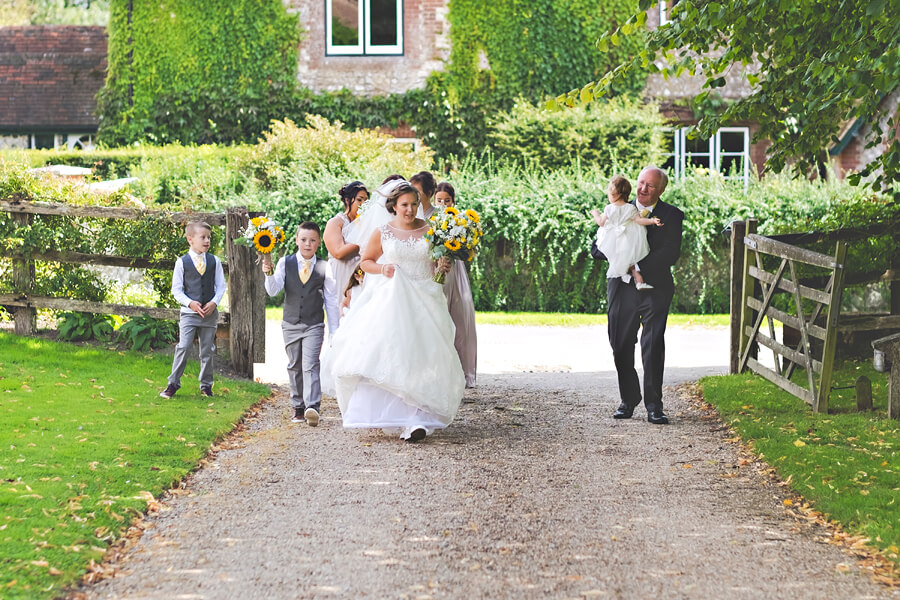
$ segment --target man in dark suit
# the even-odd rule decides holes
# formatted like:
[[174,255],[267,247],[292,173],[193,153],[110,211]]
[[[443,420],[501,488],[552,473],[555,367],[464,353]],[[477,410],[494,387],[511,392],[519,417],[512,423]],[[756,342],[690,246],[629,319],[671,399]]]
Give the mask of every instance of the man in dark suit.
[[[659,168],[650,166],[642,170],[638,178],[635,206],[642,217],[659,217],[663,225],[646,227],[650,253],[636,265],[646,283],[653,285],[652,289],[637,290],[633,277],[627,283],[621,278],[608,278],[608,331],[616,365],[621,402],[613,417],[617,419],[632,418],[634,408],[641,402],[641,387],[634,364],[635,347],[638,329],[642,326],[641,349],[644,372],[643,399],[648,415],[647,420],[654,424],[668,424],[668,419],[663,411],[662,392],[665,352],[664,337],[669,309],[675,291],[671,269],[680,256],[684,213],[678,208],[659,199],[669,181],[666,173]],[[596,239],[591,248],[591,257],[599,259],[607,259],[597,248]]]

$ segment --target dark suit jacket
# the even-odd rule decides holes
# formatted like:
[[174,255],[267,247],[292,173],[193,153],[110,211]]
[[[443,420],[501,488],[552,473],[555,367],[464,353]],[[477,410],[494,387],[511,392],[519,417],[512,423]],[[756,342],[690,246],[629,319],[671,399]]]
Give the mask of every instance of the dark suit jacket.
[[[680,209],[663,201],[659,200],[651,216],[657,217],[665,224],[660,227],[653,225],[647,227],[647,235],[650,252],[638,265],[645,282],[661,290],[673,292],[674,286],[671,269],[680,257],[684,214]],[[597,248],[595,239],[592,244],[590,251],[592,257],[596,259],[608,259]]]

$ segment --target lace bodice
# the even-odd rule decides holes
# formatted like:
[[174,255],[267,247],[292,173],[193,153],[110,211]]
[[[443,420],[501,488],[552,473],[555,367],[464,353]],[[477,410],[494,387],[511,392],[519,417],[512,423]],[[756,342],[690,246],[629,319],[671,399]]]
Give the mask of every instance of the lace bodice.
[[381,227],[381,238],[383,255],[379,262],[387,264],[393,264],[408,277],[415,280],[431,279],[433,275],[432,267],[433,263],[429,256],[429,242],[423,237],[428,228],[427,224],[419,229],[411,230],[398,229],[387,224]]

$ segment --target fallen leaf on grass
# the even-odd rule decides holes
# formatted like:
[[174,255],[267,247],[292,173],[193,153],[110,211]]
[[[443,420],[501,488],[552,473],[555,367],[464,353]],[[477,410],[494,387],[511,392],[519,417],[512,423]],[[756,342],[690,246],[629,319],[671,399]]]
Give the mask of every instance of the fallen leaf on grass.
[[42,567],[48,567],[49,565],[48,561],[44,560],[37,560],[35,561],[30,561],[30,562],[33,566]]
[[48,571],[50,575],[57,576],[62,575],[62,571],[59,570],[53,567],[50,567],[49,571]]
[[793,442],[793,444],[797,447],[802,447],[806,445],[802,440],[798,439]]

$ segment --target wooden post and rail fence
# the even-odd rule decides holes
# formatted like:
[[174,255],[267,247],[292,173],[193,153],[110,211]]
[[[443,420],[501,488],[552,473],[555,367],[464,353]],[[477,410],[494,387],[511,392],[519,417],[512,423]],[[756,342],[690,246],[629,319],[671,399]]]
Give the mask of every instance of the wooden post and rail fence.
[[[223,212],[177,212],[153,211],[122,207],[77,206],[61,203],[34,202],[0,199],[0,210],[7,212],[18,225],[27,226],[32,222],[34,214],[104,219],[136,220],[151,219],[183,225],[190,221],[206,221],[211,227],[225,227],[226,256],[223,265],[228,281],[229,311],[219,311],[218,331],[228,340],[229,354],[234,371],[241,375],[253,379],[253,362],[265,362],[265,299],[262,273],[256,262],[255,251],[251,248],[234,244],[234,240],[249,223],[249,215],[245,207],[233,207]],[[15,334],[32,335],[35,328],[35,309],[41,308],[127,316],[147,315],[160,319],[178,320],[180,309],[117,304],[35,295],[35,261],[123,267],[138,269],[157,269],[171,271],[177,256],[161,261],[142,258],[72,252],[28,250],[11,255],[14,293],[0,293],[0,304],[12,310],[15,321]]]
[[[867,273],[848,273],[846,264],[849,242],[892,233],[883,227],[768,237],[758,235],[756,219],[731,223],[731,320],[730,373],[739,373],[747,369],[762,376],[793,395],[806,401],[818,412],[827,412],[839,335],[862,331],[882,331],[886,329],[900,329],[900,288],[895,257],[888,269],[877,269]],[[891,286],[891,315],[840,315],[842,294],[846,285],[861,285],[884,280]],[[834,255],[828,255],[791,245],[790,241],[835,241]],[[799,332],[797,341],[789,342],[783,333],[781,342],[776,339],[776,321],[784,329]],[[789,310],[782,310],[773,305],[773,299],[784,294],[789,295]],[[760,362],[758,355],[763,347],[772,351],[773,361],[771,367]],[[800,382],[793,375],[799,365],[807,376]]]

